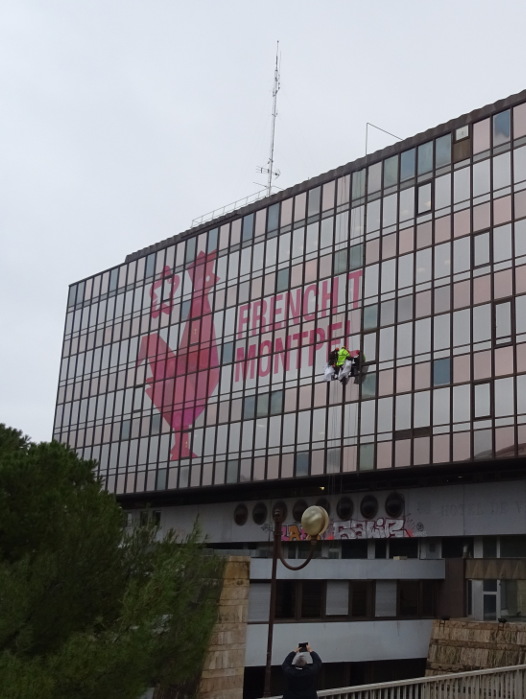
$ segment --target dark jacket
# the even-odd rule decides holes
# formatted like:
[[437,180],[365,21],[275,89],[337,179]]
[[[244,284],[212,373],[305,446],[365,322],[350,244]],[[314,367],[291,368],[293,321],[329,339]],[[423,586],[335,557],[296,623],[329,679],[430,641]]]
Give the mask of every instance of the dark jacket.
[[314,663],[299,667],[292,665],[296,654],[293,650],[285,659],[282,665],[282,669],[286,679],[287,687],[282,699],[317,699],[317,694],[316,690],[317,684],[317,677],[321,668],[322,662],[317,652],[311,651],[311,656]]
[[335,366],[338,359],[338,355],[339,351],[338,349],[334,349],[329,353],[328,360],[328,364],[331,366]]

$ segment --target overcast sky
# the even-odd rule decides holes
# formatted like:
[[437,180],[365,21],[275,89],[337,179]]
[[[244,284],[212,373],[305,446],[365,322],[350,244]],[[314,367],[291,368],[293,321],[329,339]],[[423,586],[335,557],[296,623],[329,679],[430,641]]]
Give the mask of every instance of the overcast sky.
[[[267,180],[255,171],[269,156],[274,65],[277,39],[281,55],[281,87],[278,97],[275,162],[282,174],[275,184],[285,188],[365,155],[365,122],[370,122],[399,136],[409,136],[526,88],[526,2],[515,0],[185,0],[0,0],[0,420],[39,441],[51,439],[68,284],[123,262],[126,254],[188,229],[194,218],[259,191]],[[368,152],[390,145],[395,139],[369,128]]]

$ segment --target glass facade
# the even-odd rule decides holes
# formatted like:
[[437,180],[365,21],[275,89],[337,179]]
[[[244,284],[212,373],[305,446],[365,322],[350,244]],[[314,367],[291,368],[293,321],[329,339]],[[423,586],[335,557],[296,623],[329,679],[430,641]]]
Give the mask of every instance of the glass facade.
[[[221,219],[130,256],[125,264],[70,286],[54,430],[54,438],[66,443],[86,458],[95,459],[109,491],[124,494],[400,468],[522,456],[526,432],[526,103],[516,99],[504,107],[487,108],[375,154]],[[323,374],[330,348],[342,345],[365,353],[367,372],[359,383],[325,382]]]

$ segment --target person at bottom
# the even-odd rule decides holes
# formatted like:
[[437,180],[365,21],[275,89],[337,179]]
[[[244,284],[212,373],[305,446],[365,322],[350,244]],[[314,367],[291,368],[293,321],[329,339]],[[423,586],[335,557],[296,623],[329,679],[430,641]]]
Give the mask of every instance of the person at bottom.
[[[307,645],[307,654],[299,647],[287,655],[282,665],[282,669],[286,679],[287,687],[282,699],[317,699],[317,678],[321,668],[322,662],[320,656]],[[304,655],[310,654],[312,662],[310,664]]]

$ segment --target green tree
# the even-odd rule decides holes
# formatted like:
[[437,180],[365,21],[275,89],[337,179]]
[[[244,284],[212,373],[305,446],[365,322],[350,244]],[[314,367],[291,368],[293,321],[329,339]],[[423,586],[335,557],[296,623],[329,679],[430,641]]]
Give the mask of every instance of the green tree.
[[188,536],[180,538],[172,531],[161,538],[155,526],[126,527],[124,515],[114,497],[106,492],[94,474],[94,463],[82,460],[72,450],[55,442],[34,444],[16,430],[0,426],[0,694],[3,699],[53,698],[110,699],[135,699],[149,686],[191,686],[198,676],[216,615],[222,561],[205,549],[197,528]]

